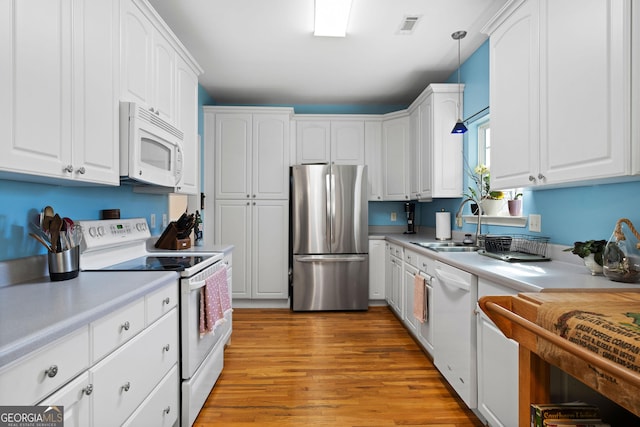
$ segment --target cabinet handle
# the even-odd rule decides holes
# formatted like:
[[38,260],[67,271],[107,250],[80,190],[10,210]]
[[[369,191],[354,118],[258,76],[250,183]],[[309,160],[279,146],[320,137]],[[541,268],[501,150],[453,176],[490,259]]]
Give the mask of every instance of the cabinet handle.
[[528,178],[530,182],[535,182],[536,180],[536,178],[532,175],[531,174]]
[[121,326],[121,330],[129,331],[128,330],[130,329],[130,325],[129,321],[125,321]]
[[82,167],[78,168],[76,172],[79,174],[85,174],[86,172],[86,171],[85,167]]
[[171,409],[170,406],[168,406],[162,411],[166,414],[169,414]]
[[256,195],[254,194],[253,193],[252,198],[256,198]]
[[45,374],[50,378],[52,378],[56,376],[58,372],[58,366],[56,365],[51,365],[46,371],[45,369]]
[[88,386],[82,389],[83,394],[87,395],[87,396],[92,394],[93,390],[93,384],[88,384]]
[[164,346],[163,349],[164,351],[168,352],[170,349],[170,344],[168,344]]
[[163,304],[168,305],[170,304],[170,299],[171,298],[167,297],[163,300]]
[[71,173],[73,172],[73,166],[69,164],[69,165],[66,166],[63,170],[64,172]]
[[538,179],[542,181],[545,180],[545,176],[543,174],[539,173],[538,175]]
[[121,388],[122,391],[127,392],[129,391],[130,387],[130,382],[126,382]]
[[248,198],[250,198],[250,195],[248,194],[245,196]]

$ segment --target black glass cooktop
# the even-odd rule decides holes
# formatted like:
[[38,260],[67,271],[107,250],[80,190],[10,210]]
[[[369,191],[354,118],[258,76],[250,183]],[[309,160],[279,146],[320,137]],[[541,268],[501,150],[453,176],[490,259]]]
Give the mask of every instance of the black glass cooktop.
[[102,268],[101,270],[118,271],[160,271],[164,270],[173,271],[181,271],[199,264],[212,256],[144,256],[142,257],[133,259],[114,265]]

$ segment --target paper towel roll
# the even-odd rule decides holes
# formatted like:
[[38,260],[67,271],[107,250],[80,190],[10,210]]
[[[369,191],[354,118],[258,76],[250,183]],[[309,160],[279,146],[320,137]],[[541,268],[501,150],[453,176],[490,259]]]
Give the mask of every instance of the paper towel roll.
[[450,212],[436,212],[436,240],[451,240],[451,216]]

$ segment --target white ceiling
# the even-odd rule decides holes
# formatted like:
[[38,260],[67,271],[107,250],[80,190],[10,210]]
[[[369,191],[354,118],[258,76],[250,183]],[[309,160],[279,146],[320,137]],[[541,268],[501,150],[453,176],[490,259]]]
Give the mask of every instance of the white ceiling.
[[[457,68],[457,43],[450,35],[458,29],[469,32],[461,44],[462,63],[487,39],[479,30],[508,0],[353,0],[346,38],[319,38],[313,36],[314,0],[149,0],[205,71],[198,81],[218,104],[325,104],[348,105],[408,105],[429,83],[444,82]],[[396,34],[405,15],[422,15],[412,35]]]

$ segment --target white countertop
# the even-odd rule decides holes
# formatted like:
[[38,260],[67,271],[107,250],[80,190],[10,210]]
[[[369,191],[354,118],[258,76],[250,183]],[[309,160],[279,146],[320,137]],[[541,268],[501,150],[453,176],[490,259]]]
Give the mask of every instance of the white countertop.
[[436,240],[428,235],[415,234],[411,235],[401,234],[388,234],[384,236],[371,234],[370,238],[378,238],[383,237],[390,242],[401,245],[410,250],[456,267],[493,282],[513,289],[520,292],[538,292],[545,290],[572,288],[593,289],[640,289],[640,284],[634,284],[610,281],[604,276],[592,276],[585,266],[581,265],[554,260],[537,262],[506,262],[481,255],[475,252],[437,252],[410,243],[413,242],[432,242]]
[[47,277],[37,280],[0,287],[0,367],[5,365],[93,321],[134,301],[155,290],[172,283],[177,283],[178,274],[174,272],[141,271],[137,272],[81,272],[77,278],[65,281],[53,282]]

